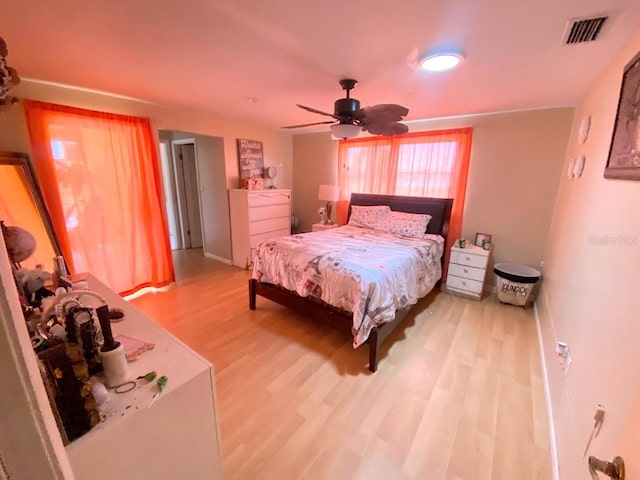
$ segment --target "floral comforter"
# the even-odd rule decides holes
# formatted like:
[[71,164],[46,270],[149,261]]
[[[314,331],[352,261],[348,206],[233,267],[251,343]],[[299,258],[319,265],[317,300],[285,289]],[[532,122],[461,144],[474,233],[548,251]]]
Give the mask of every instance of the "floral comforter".
[[259,281],[279,285],[304,297],[312,296],[338,308],[353,313],[353,340],[354,348],[365,342],[372,328],[395,318],[396,310],[404,309],[414,304],[431,290],[442,274],[440,259],[443,253],[444,239],[437,235],[426,235],[421,239],[403,237],[398,235],[352,226],[343,226],[318,232],[281,237],[264,242],[258,246],[254,261],[253,277]]

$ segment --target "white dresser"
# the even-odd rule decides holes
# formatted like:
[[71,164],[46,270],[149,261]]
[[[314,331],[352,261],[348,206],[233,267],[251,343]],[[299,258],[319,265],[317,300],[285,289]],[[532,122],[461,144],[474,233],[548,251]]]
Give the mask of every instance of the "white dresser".
[[481,299],[484,282],[490,251],[474,245],[471,245],[464,248],[453,246],[451,250],[446,284],[447,290],[451,293],[457,293],[477,299]]
[[[154,344],[155,348],[140,354],[138,358],[128,364],[131,380],[154,370],[161,376],[168,376],[168,382],[162,393],[153,401],[158,388],[154,382],[137,381],[134,390],[120,394],[110,391],[109,400],[98,408],[103,420],[89,432],[73,441],[65,447],[76,480],[100,480],[123,479],[150,480],[169,478],[182,479],[223,479],[218,422],[216,412],[214,371],[211,364],[92,276],[88,280],[91,290],[103,297],[111,308],[119,308],[126,314],[123,321],[112,324],[114,336],[125,335],[134,339]],[[81,298],[84,305],[96,307],[102,303],[86,296]]]
[[291,235],[291,209],[290,202],[291,194],[290,190],[274,189],[257,190],[237,189],[229,189],[229,196],[232,245],[232,256],[233,264],[242,268],[248,268],[252,263],[253,251],[259,243],[272,238]]

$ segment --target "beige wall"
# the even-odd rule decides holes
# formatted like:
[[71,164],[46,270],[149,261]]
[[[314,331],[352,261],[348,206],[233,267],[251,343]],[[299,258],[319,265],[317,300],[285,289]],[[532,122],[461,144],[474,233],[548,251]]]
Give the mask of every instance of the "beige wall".
[[[203,210],[208,212],[204,218],[209,219],[209,213],[214,216],[206,230],[215,232],[212,238],[207,238],[207,242],[212,241],[207,247],[215,255],[225,258],[231,258],[231,246],[228,212],[227,188],[237,188],[239,179],[236,143],[236,138],[249,138],[263,141],[264,146],[265,166],[276,165],[280,172],[277,180],[279,188],[292,188],[292,150],[290,133],[254,124],[240,119],[224,118],[201,111],[161,105],[40,83],[25,81],[13,91],[19,97],[102,111],[150,118],[155,129],[176,130],[222,138],[222,159],[218,153],[212,170],[204,172],[204,187],[214,189],[203,196]],[[31,152],[23,108],[19,105],[0,114],[0,150],[23,152]]]
[[[293,136],[293,183],[296,187],[292,194],[292,212],[300,218],[299,232],[311,231],[312,224],[321,221],[316,211],[326,203],[318,199],[318,188],[320,184],[337,184],[338,166],[337,162],[338,142],[332,141],[330,133],[317,133],[313,134],[302,134]],[[337,219],[335,210],[332,216],[333,221]]]
[[[410,123],[410,131],[420,131],[473,126],[473,136],[465,212],[463,220],[463,237],[473,240],[477,231],[493,234],[494,249],[492,253],[492,262],[508,261],[527,264],[537,267],[542,259],[557,188],[573,117],[573,108],[559,108],[414,122]],[[294,212],[300,216],[304,230],[310,230],[310,225],[318,220],[317,210],[322,204],[317,198],[318,184],[323,183],[337,183],[337,141],[332,141],[329,133],[293,135],[294,183],[296,187],[293,196]],[[488,284],[495,284],[494,276],[490,273],[487,278]]]
[[[545,256],[544,280],[537,304],[547,367],[551,403],[557,440],[561,479],[587,478],[586,461],[582,455],[592,428],[596,404],[604,403],[606,411],[605,422],[589,453],[610,461],[616,455],[623,455],[627,463],[627,478],[640,478],[640,364],[638,360],[640,293],[638,278],[640,271],[640,182],[604,179],[603,175],[614,125],[622,72],[625,64],[640,50],[640,35],[636,35],[587,94],[576,116],[565,162],[580,155],[586,155],[586,167],[580,179],[569,180],[562,174]],[[561,371],[553,348],[558,340],[569,344],[573,361],[566,377]],[[586,115],[591,115],[591,130],[585,145],[577,144],[577,131],[580,120]]]

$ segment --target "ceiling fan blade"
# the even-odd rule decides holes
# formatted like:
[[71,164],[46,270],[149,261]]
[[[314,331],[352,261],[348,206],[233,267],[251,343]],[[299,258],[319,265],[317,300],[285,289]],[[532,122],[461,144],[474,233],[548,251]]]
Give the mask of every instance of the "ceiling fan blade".
[[376,105],[364,107],[354,113],[353,117],[366,123],[384,123],[397,122],[403,119],[408,114],[409,110],[404,106],[393,104],[380,104]]
[[325,121],[321,122],[317,122],[304,124],[286,126],[280,128],[289,129],[316,125],[327,124],[331,124],[336,123],[333,121]]
[[386,123],[379,123],[376,122],[372,123],[368,123],[363,126],[363,130],[367,131],[374,135],[378,135],[389,136],[407,133],[409,129],[407,125],[398,122]]
[[304,105],[296,104],[296,106],[302,109],[306,110],[310,112],[319,114],[327,116],[334,118],[338,118],[333,114],[321,111],[320,110],[305,106]]

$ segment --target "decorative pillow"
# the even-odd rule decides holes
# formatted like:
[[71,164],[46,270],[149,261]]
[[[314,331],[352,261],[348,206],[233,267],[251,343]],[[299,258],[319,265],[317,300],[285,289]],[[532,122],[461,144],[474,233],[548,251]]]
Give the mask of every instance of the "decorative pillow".
[[425,235],[427,226],[432,217],[426,214],[416,214],[401,212],[391,211],[386,218],[378,225],[378,229],[408,237],[421,238]]
[[379,224],[384,221],[391,211],[389,206],[355,206],[351,206],[351,213],[348,224],[352,226],[369,228],[374,229],[380,229]]

